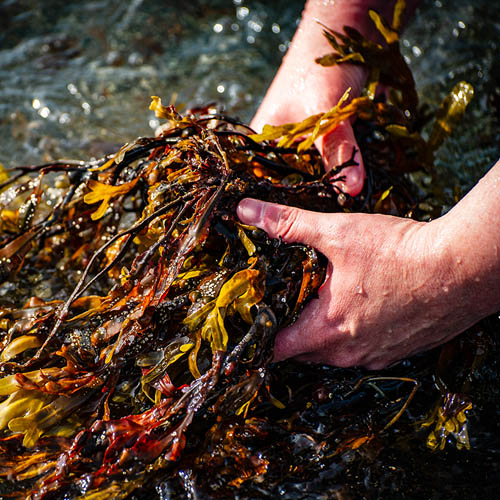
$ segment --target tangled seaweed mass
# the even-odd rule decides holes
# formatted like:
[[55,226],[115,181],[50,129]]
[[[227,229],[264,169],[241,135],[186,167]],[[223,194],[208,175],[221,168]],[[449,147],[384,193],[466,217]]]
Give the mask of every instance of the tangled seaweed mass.
[[[371,71],[366,95],[346,103],[347,94],[333,110],[296,124],[265,128],[262,135],[209,107],[189,111],[183,116],[154,96],[151,109],[168,122],[157,137],[136,139],[108,158],[88,161],[61,161],[35,166],[18,167],[2,179],[0,199],[0,276],[9,290],[0,307],[1,348],[0,409],[0,473],[4,497],[118,499],[179,474],[187,486],[193,470],[205,468],[228,479],[225,487],[237,487],[250,478],[266,474],[268,459],[249,453],[244,439],[265,434],[267,412],[282,409],[288,402],[273,392],[272,348],[276,331],[294,321],[307,301],[313,299],[324,277],[326,260],[309,247],[269,239],[263,231],[240,223],[235,214],[236,204],[246,196],[323,211],[367,211],[414,217],[426,216],[418,208],[418,189],[405,174],[421,170],[431,171],[434,152],[465,108],[473,93],[469,85],[461,82],[444,101],[428,141],[419,134],[425,121],[418,108],[413,78],[399,51],[398,33],[402,2],[398,2],[391,27],[374,12],[370,13],[388,45],[373,44],[349,27],[343,34],[324,30],[336,53],[321,58],[320,64],[366,64]],[[352,160],[325,174],[318,153],[311,147],[314,139],[353,115],[357,119],[355,129],[368,173],[366,190],[355,200],[340,192],[335,183]],[[468,403],[455,403],[455,410],[440,416],[439,425],[467,445],[464,411]],[[50,294],[46,297],[30,296],[32,276],[41,276]],[[387,97],[374,95],[377,82],[392,88]],[[351,438],[343,446],[355,449],[369,438]],[[437,447],[440,433],[433,430]]]

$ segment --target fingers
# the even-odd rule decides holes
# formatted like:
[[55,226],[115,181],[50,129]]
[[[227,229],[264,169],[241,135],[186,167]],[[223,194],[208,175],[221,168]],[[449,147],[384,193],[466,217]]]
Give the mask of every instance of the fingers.
[[261,133],[263,128],[265,124],[276,124],[276,120],[269,117],[269,114],[265,108],[262,104],[258,109],[249,126],[258,133]]
[[348,332],[340,331],[334,323],[324,324],[325,309],[329,298],[320,292],[319,298],[313,300],[308,304],[294,324],[278,332],[275,341],[273,362],[281,361],[292,357],[304,362],[310,362],[323,363],[341,367],[364,365],[363,361],[362,352],[350,336]]
[[293,357],[316,350],[318,346],[316,338],[320,330],[316,323],[318,318],[321,317],[321,299],[313,299],[306,307],[297,321],[292,325],[278,332],[275,340],[274,353],[274,361],[279,361]]
[[334,323],[330,322],[328,325],[324,323],[325,311],[328,307],[328,302],[331,298],[329,294],[321,291],[318,298],[311,300],[294,324],[278,332],[275,340],[274,353],[274,361],[279,361],[294,357],[301,361],[308,361],[333,365],[340,367],[345,367],[359,365],[362,358],[359,355],[360,349],[355,346],[348,333],[340,331]]
[[280,237],[286,242],[300,242],[311,246],[326,254],[329,240],[329,225],[324,214],[304,210],[292,207],[247,198],[238,203],[237,214],[242,222],[259,227],[268,233],[269,237],[276,238]]
[[352,196],[358,195],[361,191],[363,187],[365,178],[365,171],[362,158],[350,123],[347,121],[341,123],[338,127],[318,140],[316,144],[323,158],[325,165],[327,171],[349,160],[352,155],[353,147],[356,149],[355,161],[359,164],[356,166],[348,167],[342,170],[341,175],[347,179],[338,186],[344,191]]

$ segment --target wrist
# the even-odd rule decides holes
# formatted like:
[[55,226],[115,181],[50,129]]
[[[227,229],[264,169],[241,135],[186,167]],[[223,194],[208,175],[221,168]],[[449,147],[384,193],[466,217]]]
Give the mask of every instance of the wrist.
[[[393,18],[394,2],[390,2],[383,0],[308,0],[303,11],[300,26],[306,29],[302,30],[299,29],[297,34],[314,32],[314,26],[320,27],[320,23],[333,30],[342,33],[345,26],[354,28],[361,33],[364,37],[373,42],[382,43],[383,39],[369,16],[369,10],[375,10],[390,24]],[[325,48],[332,50],[331,46],[325,41]],[[413,12],[414,8],[404,10]],[[319,32],[324,39],[320,28]],[[408,16],[409,15],[405,15],[405,20]],[[419,3],[414,1],[412,3]]]
[[315,22],[319,21],[323,24],[336,31],[342,32],[344,26],[350,26],[356,29],[367,38],[373,36],[377,31],[373,23],[369,18],[368,11],[373,9],[380,13],[387,20],[391,19],[394,6],[392,2],[375,0],[307,0],[302,16],[301,23],[311,21]]
[[369,40],[379,43],[384,43],[380,34],[368,14],[369,9],[376,9],[390,24],[393,13],[393,3],[379,0],[308,0],[305,6],[299,26],[293,38],[289,49],[283,60],[280,72],[289,75],[295,75],[291,85],[296,81],[301,83],[302,91],[308,92],[312,89],[322,88],[320,103],[310,102],[310,109],[304,110],[311,114],[327,111],[334,105],[343,94],[347,88],[351,88],[351,97],[360,95],[366,81],[367,71],[364,67],[353,64],[345,64],[328,67],[321,67],[314,60],[334,51],[323,33],[323,25],[337,32],[342,33],[345,26],[353,27]]
[[429,227],[434,235],[434,246],[443,280],[444,297],[448,302],[451,309],[467,316],[467,325],[463,329],[475,323],[488,315],[500,310],[500,267],[497,247],[494,243],[480,237],[468,228],[475,226],[473,222],[474,214],[465,214],[459,209],[450,212],[444,216],[429,223]]
[[315,62],[316,59],[334,51],[323,33],[323,25],[341,33],[345,25],[354,25],[359,30],[362,18],[365,29],[360,31],[368,31],[368,11],[352,7],[349,2],[344,2],[347,6],[348,15],[344,15],[344,8],[334,6],[328,2],[310,1],[306,5],[298,28],[292,40],[289,48],[283,60],[277,76],[277,81],[286,80],[288,85],[286,92],[297,97],[297,104],[304,106],[304,117],[321,112],[325,112],[335,105],[347,89],[351,87],[351,97],[360,95],[366,81],[367,73],[365,69],[359,65],[349,64],[327,67],[322,66]]

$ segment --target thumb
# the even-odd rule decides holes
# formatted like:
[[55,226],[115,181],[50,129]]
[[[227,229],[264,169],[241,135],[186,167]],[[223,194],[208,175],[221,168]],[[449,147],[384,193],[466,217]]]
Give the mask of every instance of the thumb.
[[267,232],[270,237],[275,238],[281,237],[286,242],[298,242],[306,244],[315,248],[324,253],[326,249],[328,238],[326,237],[327,231],[325,214],[300,209],[288,206],[265,202],[249,198],[241,200],[237,208],[237,215],[243,223],[256,226]]
[[345,181],[340,182],[338,186],[342,191],[352,196],[358,195],[362,190],[366,176],[363,162],[356,139],[355,139],[352,127],[349,121],[344,121],[332,131],[318,139],[316,144],[322,156],[327,171],[351,159],[354,147],[356,151],[354,159],[359,165],[344,168],[339,175],[345,176]]

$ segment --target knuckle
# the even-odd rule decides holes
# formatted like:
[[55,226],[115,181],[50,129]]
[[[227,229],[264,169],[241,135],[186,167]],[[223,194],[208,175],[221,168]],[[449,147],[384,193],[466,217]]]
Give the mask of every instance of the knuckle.
[[330,350],[330,360],[332,364],[338,367],[343,368],[347,368],[362,365],[363,356],[352,345],[348,346],[339,341],[336,345],[335,348]]
[[281,236],[283,240],[288,241],[293,240],[296,235],[296,229],[298,217],[298,210],[290,207],[286,207],[281,210],[277,223],[276,231],[278,236]]
[[353,356],[348,353],[341,353],[343,354],[337,353],[339,354],[336,354],[333,360],[332,359],[334,365],[341,368],[347,368],[352,367],[357,365],[357,357]]
[[388,364],[385,360],[376,358],[378,359],[367,361],[363,366],[367,369],[371,371],[378,371],[384,369],[388,366]]

